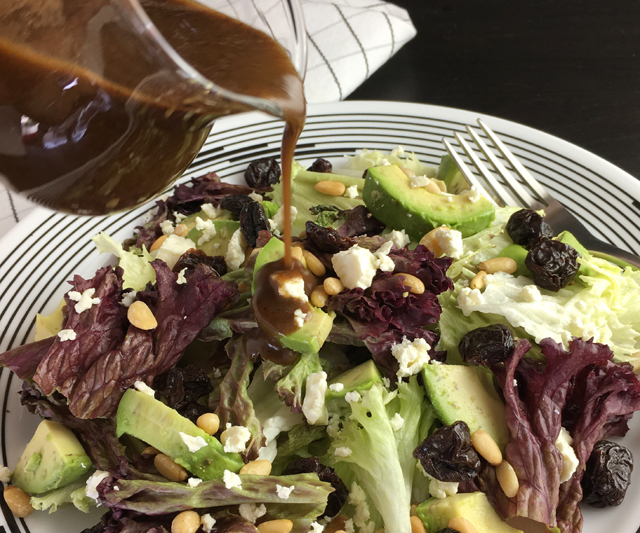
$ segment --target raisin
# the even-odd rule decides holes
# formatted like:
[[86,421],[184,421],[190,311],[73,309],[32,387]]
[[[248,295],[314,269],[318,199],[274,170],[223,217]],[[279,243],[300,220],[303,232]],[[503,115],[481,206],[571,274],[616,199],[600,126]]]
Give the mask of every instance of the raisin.
[[327,160],[322,158],[318,158],[311,166],[306,169],[309,171],[324,173],[332,173],[332,164]]
[[464,361],[471,364],[488,366],[503,362],[513,354],[514,348],[514,339],[510,330],[504,324],[494,324],[489,326],[477,328],[465,334],[459,343],[458,348],[461,356]]
[[264,207],[259,202],[253,201],[245,204],[239,216],[241,231],[250,247],[256,247],[256,241],[261,230],[269,230],[269,224]]
[[511,215],[506,226],[506,231],[514,243],[527,247],[527,248],[545,239],[550,239],[553,235],[552,229],[542,216],[533,210],[527,209],[523,209]]
[[575,277],[578,271],[579,266],[577,260],[579,253],[572,247],[562,242],[551,240],[545,240],[531,246],[525,260],[525,264],[531,271],[535,284],[548,290],[556,292],[570,283]]
[[271,185],[276,184],[280,181],[281,170],[276,158],[264,158],[258,159],[250,163],[244,175],[246,183],[253,188],[269,188]]
[[199,417],[204,414],[210,412],[209,407],[196,402],[191,402],[186,405],[178,409],[177,410],[179,414],[188,419],[195,424],[196,424]]
[[209,378],[204,371],[192,365],[184,367],[174,367],[165,373],[155,377],[153,381],[153,387],[159,395],[163,397],[171,408],[179,410],[193,402],[197,402],[199,398],[212,392],[213,388]]
[[225,260],[223,256],[209,256],[204,251],[195,249],[188,249],[179,259],[173,267],[173,272],[179,272],[185,268],[189,270],[195,269],[196,265],[202,263],[207,265],[216,271],[220,277],[227,273],[227,268]]
[[453,425],[441,427],[423,441],[414,451],[413,456],[419,460],[424,470],[433,477],[441,481],[452,482],[462,482],[471,480],[478,475],[481,465],[478,454],[472,446],[469,427],[462,421],[457,421]]
[[629,485],[633,466],[633,456],[630,450],[619,444],[604,439],[596,443],[586,465],[586,469],[581,483],[584,491],[584,502],[594,507],[600,508],[620,505],[624,499]]
[[223,198],[220,202],[220,207],[227,210],[231,212],[234,218],[234,219],[238,220],[244,206],[248,203],[254,202],[254,200],[247,195],[241,194],[234,195],[230,195]]
[[319,251],[332,254],[351,248],[357,242],[349,237],[343,237],[335,230],[331,228],[321,226],[310,221],[307,221],[305,227],[307,235],[307,239],[312,242]]
[[334,490],[328,497],[327,501],[327,505],[320,517],[333,517],[337,515],[346,501],[348,495],[348,491],[344,483],[336,473],[334,469],[321,463],[317,457],[311,457],[307,458],[298,458],[289,463],[282,475],[288,475],[306,473],[316,473],[321,481],[330,483]]

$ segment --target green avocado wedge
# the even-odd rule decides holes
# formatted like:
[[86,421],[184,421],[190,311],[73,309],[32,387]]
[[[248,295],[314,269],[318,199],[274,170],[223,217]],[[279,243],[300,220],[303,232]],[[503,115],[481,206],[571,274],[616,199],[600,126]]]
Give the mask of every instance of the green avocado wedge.
[[495,217],[495,209],[493,203],[481,196],[473,202],[467,194],[453,195],[433,194],[426,191],[424,187],[412,187],[409,179],[397,165],[371,167],[367,172],[363,190],[363,198],[366,206],[375,217],[390,227],[397,230],[404,229],[413,241],[418,241],[427,233],[437,227],[444,225],[461,232],[463,237],[468,237],[488,227]]

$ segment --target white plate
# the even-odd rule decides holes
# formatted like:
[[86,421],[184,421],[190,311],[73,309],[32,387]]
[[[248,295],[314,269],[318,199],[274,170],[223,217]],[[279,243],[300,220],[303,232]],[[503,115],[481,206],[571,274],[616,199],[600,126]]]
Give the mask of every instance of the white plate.
[[[462,110],[417,104],[385,102],[342,102],[311,106],[306,126],[295,153],[300,161],[311,161],[319,156],[335,158],[362,148],[392,149],[398,145],[416,153],[424,163],[437,165],[444,152],[441,139],[482,117],[546,188],[589,226],[597,237],[640,254],[640,183],[619,168],[576,146],[536,130],[514,123]],[[73,217],[38,208],[0,241],[0,352],[33,339],[35,314],[54,310],[68,286],[66,282],[76,273],[88,278],[108,260],[95,252],[90,237],[103,230],[122,240],[130,236],[134,227],[153,208],[152,204],[128,213],[102,218]],[[283,124],[256,112],[219,120],[203,150],[184,179],[213,170],[224,178],[244,171],[248,162],[259,157],[278,155]],[[0,396],[3,406],[0,416],[0,446],[3,464],[14,466],[39,421],[19,405],[20,382],[5,368],[0,373]],[[0,505],[3,515],[0,532],[77,533],[97,522],[100,512],[85,515],[72,509],[63,509],[54,514],[36,513],[26,519],[15,519],[2,501]],[[585,532],[592,533],[607,531],[615,524],[616,533],[635,533],[640,523],[640,473],[636,471],[625,502],[620,507],[604,510],[585,509]],[[640,458],[640,425],[636,423],[624,442]]]

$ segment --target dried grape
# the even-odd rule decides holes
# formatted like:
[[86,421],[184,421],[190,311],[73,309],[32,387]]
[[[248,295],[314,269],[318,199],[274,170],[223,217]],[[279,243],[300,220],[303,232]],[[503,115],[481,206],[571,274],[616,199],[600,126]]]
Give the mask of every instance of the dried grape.
[[269,229],[269,223],[263,206],[259,202],[253,201],[244,205],[239,217],[241,231],[250,247],[255,247],[260,231]]
[[235,195],[230,195],[222,199],[220,203],[220,207],[227,210],[231,212],[235,220],[239,220],[240,214],[245,205],[255,201],[247,195],[241,194],[237,194]]
[[594,507],[600,508],[620,505],[624,499],[629,485],[633,466],[633,455],[627,448],[617,443],[605,440],[601,440],[596,443],[586,465],[586,470],[581,483],[584,491],[584,502]]
[[173,267],[173,272],[179,272],[185,268],[192,271],[199,264],[206,264],[217,272],[220,277],[227,273],[227,268],[225,260],[223,256],[209,256],[204,251],[195,249],[190,249],[182,255]]
[[307,235],[307,239],[312,242],[319,251],[332,254],[351,248],[357,242],[348,237],[341,236],[338,231],[331,228],[321,226],[310,221],[307,221],[305,227]]
[[542,216],[534,210],[528,209],[523,209],[512,214],[506,226],[507,233],[514,243],[527,247],[529,247],[545,239],[550,239],[553,235],[552,229]]
[[532,273],[535,284],[548,290],[556,292],[570,283],[575,277],[578,271],[579,266],[577,260],[579,254],[575,249],[568,245],[559,241],[549,240],[545,240],[531,246],[525,260],[526,265]]
[[332,164],[327,160],[322,158],[318,158],[311,166],[306,169],[309,171],[324,173],[332,173]]
[[279,182],[281,174],[281,170],[276,157],[258,159],[250,163],[244,175],[246,183],[251,187],[256,188],[268,188]]
[[477,328],[464,335],[459,344],[458,348],[461,356],[464,361],[471,364],[488,366],[502,362],[511,356],[514,350],[514,338],[509,328],[502,324],[494,324],[489,326]]

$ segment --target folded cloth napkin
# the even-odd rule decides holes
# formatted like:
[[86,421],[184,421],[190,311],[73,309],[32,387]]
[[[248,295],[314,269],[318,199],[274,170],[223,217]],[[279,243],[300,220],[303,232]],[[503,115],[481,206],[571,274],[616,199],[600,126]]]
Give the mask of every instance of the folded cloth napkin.
[[[345,98],[391,57],[407,42],[415,36],[416,32],[406,11],[390,3],[373,0],[301,0],[306,24],[308,43],[308,59],[305,83],[305,93],[309,103],[337,101]],[[9,191],[0,182],[0,237],[7,232],[36,206],[23,197]],[[214,8],[232,15],[239,5],[229,0],[199,0]],[[281,5],[273,0],[260,0],[260,2],[272,2],[272,7],[266,6],[265,13],[271,12],[275,20],[282,16],[276,11]],[[276,33],[278,39],[276,24],[269,24],[269,30]]]

